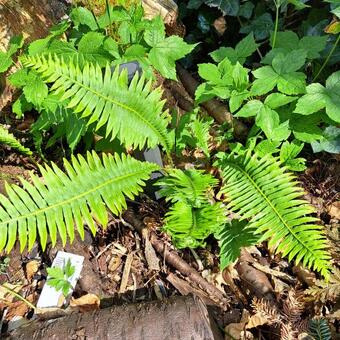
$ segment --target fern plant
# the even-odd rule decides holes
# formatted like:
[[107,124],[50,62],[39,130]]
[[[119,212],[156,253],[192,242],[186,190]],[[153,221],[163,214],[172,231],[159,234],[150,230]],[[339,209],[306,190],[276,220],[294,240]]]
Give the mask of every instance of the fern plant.
[[0,126],[0,144],[4,144],[9,146],[14,149],[15,149],[24,154],[30,156],[32,155],[32,151],[25,147],[15,138],[13,134],[9,133],[9,132],[6,128],[1,125]]
[[315,340],[331,340],[332,338],[331,332],[329,326],[326,319],[314,319],[310,320],[308,330],[309,335]]
[[209,194],[219,181],[209,174],[205,174],[201,171],[193,169],[184,171],[177,169],[170,169],[169,176],[157,182],[157,185],[161,186],[160,194],[173,203],[164,220],[165,223],[164,230],[170,234],[173,242],[177,248],[183,248],[187,247],[194,248],[205,245],[204,240],[211,234],[225,223],[225,216],[222,204],[212,202],[212,196],[209,200]]
[[106,129],[106,135],[113,139],[117,137],[128,147],[138,148],[142,149],[145,146],[152,148],[159,144],[163,146],[168,153],[171,149],[173,137],[167,130],[169,119],[168,112],[162,111],[164,103],[161,99],[162,92],[158,89],[153,90],[151,81],[146,82],[144,76],[139,77],[137,73],[129,85],[126,71],[120,72],[118,67],[113,72],[107,64],[103,75],[102,69],[96,64],[85,63],[82,70],[76,60],[69,59],[65,61],[56,55],[41,56],[23,56],[21,60],[24,66],[34,69],[39,73],[46,83],[52,83],[51,91],[63,94],[61,101],[72,98],[68,103],[67,107],[72,109],[77,113],[81,113],[81,117],[87,117],[88,124],[96,123],[96,131],[104,125]]
[[7,197],[0,194],[0,250],[5,248],[9,253],[19,235],[21,252],[28,243],[28,250],[32,247],[38,235],[43,249],[44,249],[49,235],[53,245],[55,245],[58,233],[64,245],[68,237],[72,243],[74,236],[74,222],[77,226],[78,233],[84,238],[84,222],[88,225],[91,231],[95,234],[96,228],[95,220],[104,227],[108,224],[108,209],[117,216],[126,206],[125,196],[132,198],[138,193],[151,172],[158,169],[157,165],[145,162],[141,162],[129,156],[105,155],[100,159],[96,153],[92,152],[84,159],[81,155],[73,156],[71,162],[64,160],[65,173],[54,164],[50,167],[46,165],[39,168],[43,176],[42,182],[36,175],[31,174],[32,184],[21,178],[22,188],[17,185],[6,184]]
[[221,192],[225,194],[228,203],[227,208],[239,216],[241,220],[248,220],[248,229],[254,230],[255,234],[260,234],[259,242],[269,239],[269,246],[276,251],[288,256],[289,261],[295,258],[297,264],[301,261],[304,265],[320,272],[325,277],[329,277],[330,255],[327,250],[328,245],[321,226],[315,223],[318,219],[308,215],[316,210],[309,203],[301,198],[304,189],[298,187],[293,175],[285,172],[285,168],[280,166],[279,161],[272,157],[264,157],[259,160],[256,154],[252,155],[248,152],[242,155],[231,155],[223,156],[217,163],[222,170],[224,185]]

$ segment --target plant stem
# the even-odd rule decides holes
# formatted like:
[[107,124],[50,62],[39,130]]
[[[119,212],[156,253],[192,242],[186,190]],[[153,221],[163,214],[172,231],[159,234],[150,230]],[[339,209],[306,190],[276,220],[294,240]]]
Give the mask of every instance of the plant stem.
[[1,284],[0,287],[4,288],[7,292],[11,294],[21,300],[25,303],[31,308],[35,310],[36,310],[36,308],[33,304],[16,292],[10,288],[5,285],[6,284]]
[[327,64],[329,60],[333,54],[340,40],[340,34],[338,34],[338,36],[333,46],[324,62],[316,75],[313,80],[313,83],[316,80],[323,70]]
[[273,36],[272,47],[273,50],[275,48],[277,32],[278,30],[279,13],[280,5],[280,3],[279,3],[274,0],[275,6],[276,8],[275,23]]

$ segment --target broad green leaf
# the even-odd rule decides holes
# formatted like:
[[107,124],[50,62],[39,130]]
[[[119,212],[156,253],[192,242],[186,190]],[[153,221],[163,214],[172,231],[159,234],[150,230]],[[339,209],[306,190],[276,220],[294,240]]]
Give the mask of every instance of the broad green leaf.
[[251,90],[251,93],[256,96],[265,94],[269,92],[276,86],[279,75],[275,72],[271,66],[264,66],[252,72],[256,79],[253,83]]
[[264,106],[262,102],[258,100],[252,100],[248,102],[235,114],[235,117],[246,117],[257,116],[263,108]]
[[92,12],[87,9],[83,7],[76,7],[74,8],[73,8],[70,14],[70,17],[76,27],[80,25],[80,24],[83,25],[87,26],[93,31],[97,30],[98,28],[95,17],[94,16]]
[[221,80],[221,74],[218,68],[215,64],[207,63],[203,64],[199,64],[198,67],[198,72],[201,78],[202,78],[205,80],[210,81],[214,83],[219,83]]
[[105,13],[102,15],[97,19],[99,26],[101,29],[105,28],[115,22],[122,22],[131,20],[130,16],[126,10],[122,7],[116,7],[108,6],[110,7],[106,8]]
[[278,152],[279,150],[277,149],[279,145],[279,142],[267,139],[262,141],[258,144],[256,145],[255,150],[259,157],[263,157],[269,154],[272,154]]
[[102,33],[96,32],[88,32],[80,40],[78,45],[78,49],[82,56],[88,61],[94,63],[98,63],[102,67],[104,67],[110,59],[108,57],[103,49],[103,44],[105,37]]
[[16,118],[19,119],[21,119],[26,111],[30,111],[32,108],[32,104],[27,102],[27,101],[24,95],[22,94],[14,103],[12,106],[12,112],[16,114]]
[[323,137],[321,138],[319,142],[315,141],[311,143],[313,150],[314,153],[325,151],[330,153],[339,154],[340,152],[340,128],[338,128],[334,126],[330,126],[325,129]]
[[260,127],[267,137],[267,138],[272,139],[272,134],[275,128],[279,126],[280,121],[278,113],[275,111],[266,106],[263,106],[259,112],[256,117],[256,125]]
[[144,34],[144,39],[147,44],[152,47],[156,46],[157,44],[165,39],[165,27],[162,19],[160,15],[157,15],[152,21],[149,26],[145,29]]
[[59,56],[63,58],[64,60],[65,61],[77,55],[78,55],[78,53],[76,49],[73,45],[72,43],[60,40],[52,40],[48,47],[44,53],[45,54],[54,54]]
[[107,37],[104,41],[103,46],[104,49],[108,52],[114,57],[116,58],[120,58],[119,47],[117,42],[111,37]]
[[253,3],[251,1],[247,1],[240,5],[239,13],[238,11],[238,16],[243,17],[247,19],[250,19],[252,15],[254,7],[255,7]]
[[48,36],[48,37],[41,39],[36,40],[31,43],[28,48],[28,54],[31,56],[45,53],[48,48],[49,45],[52,38],[52,36]]
[[332,74],[326,81],[326,88],[317,82],[306,87],[307,94],[302,97],[298,100],[295,112],[301,114],[308,115],[315,112],[319,111],[325,107],[327,115],[334,121],[340,123],[340,70]]
[[240,29],[240,33],[245,33],[247,34],[253,32],[255,39],[258,40],[267,39],[265,38],[269,37],[271,30],[272,32],[274,28],[274,24],[272,18],[272,17],[269,13],[265,13],[258,17],[257,17],[253,20],[248,25],[244,26]]
[[23,91],[27,100],[36,106],[39,106],[47,96],[48,94],[48,88],[47,86],[42,80],[39,76],[33,75],[24,87]]
[[268,106],[272,109],[274,109],[278,107],[283,106],[297,99],[297,97],[292,96],[288,96],[284,94],[280,93],[273,93],[266,97],[264,104]]
[[149,53],[149,59],[154,67],[166,78],[176,80],[176,76],[175,61],[179,60],[189,53],[195,48],[196,44],[188,45],[183,39],[178,36],[173,35],[164,39],[153,47],[152,48]]
[[11,56],[7,53],[0,51],[0,73],[7,71],[12,64],[12,60]]
[[243,102],[245,100],[250,96],[250,92],[247,90],[246,90],[242,92],[238,92],[234,90],[231,93],[229,103],[229,108],[232,113],[239,109]]
[[307,121],[305,116],[297,114],[291,116],[289,123],[290,127],[294,134],[295,138],[303,142],[310,143],[314,141],[319,140],[323,137],[323,132],[319,125],[321,122],[321,118],[319,114],[313,114],[309,116]]
[[295,51],[293,51],[286,54],[280,53],[274,57],[273,61],[272,62],[272,66],[276,73],[280,75],[288,74],[298,70],[305,64],[306,56],[306,52],[299,50]]
[[237,44],[234,49],[230,47],[222,47],[215,51],[210,54],[214,61],[217,62],[223,61],[222,60],[227,57],[234,65],[238,62],[243,65],[247,57],[253,54],[256,50],[258,46],[254,39],[253,33],[250,33]]

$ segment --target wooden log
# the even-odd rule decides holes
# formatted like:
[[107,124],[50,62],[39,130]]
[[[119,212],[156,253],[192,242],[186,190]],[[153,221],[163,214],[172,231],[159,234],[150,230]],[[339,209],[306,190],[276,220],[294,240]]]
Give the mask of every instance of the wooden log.
[[56,319],[45,321],[34,321],[15,330],[3,339],[20,340],[40,340],[65,339],[108,340],[175,340],[222,340],[222,337],[210,316],[205,305],[199,298],[191,296],[175,297],[165,300],[142,303],[113,307],[86,313],[76,313]]

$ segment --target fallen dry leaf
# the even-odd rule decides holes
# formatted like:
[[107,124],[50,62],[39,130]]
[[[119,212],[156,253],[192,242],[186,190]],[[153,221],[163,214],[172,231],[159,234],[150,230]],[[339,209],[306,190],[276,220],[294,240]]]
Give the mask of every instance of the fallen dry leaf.
[[111,273],[112,272],[116,271],[119,267],[122,261],[121,262],[121,257],[118,255],[114,254],[111,258],[108,265],[108,269]]
[[149,235],[147,229],[144,229],[143,231],[143,235],[145,242],[145,248],[144,253],[145,251],[145,256],[148,266],[149,270],[151,270],[160,271],[159,260],[153,247],[149,239]]
[[38,272],[40,264],[40,262],[36,260],[32,260],[26,264],[26,277],[28,281],[31,281],[34,275]]
[[86,312],[95,310],[99,309],[100,305],[100,300],[98,296],[94,294],[87,294],[77,299],[72,298],[70,302],[70,306],[78,309],[82,312]]
[[245,308],[242,313],[242,317],[240,322],[238,323],[232,323],[226,326],[225,329],[225,340],[234,340],[249,339],[253,339],[253,337],[251,333],[245,330],[246,326],[246,325],[249,319],[249,313]]
[[218,18],[213,22],[213,25],[218,33],[219,35],[223,35],[227,28],[227,24],[226,20],[224,16],[222,16]]
[[337,219],[340,220],[340,201],[336,201],[338,202],[335,202],[328,207],[328,213],[333,219]]

